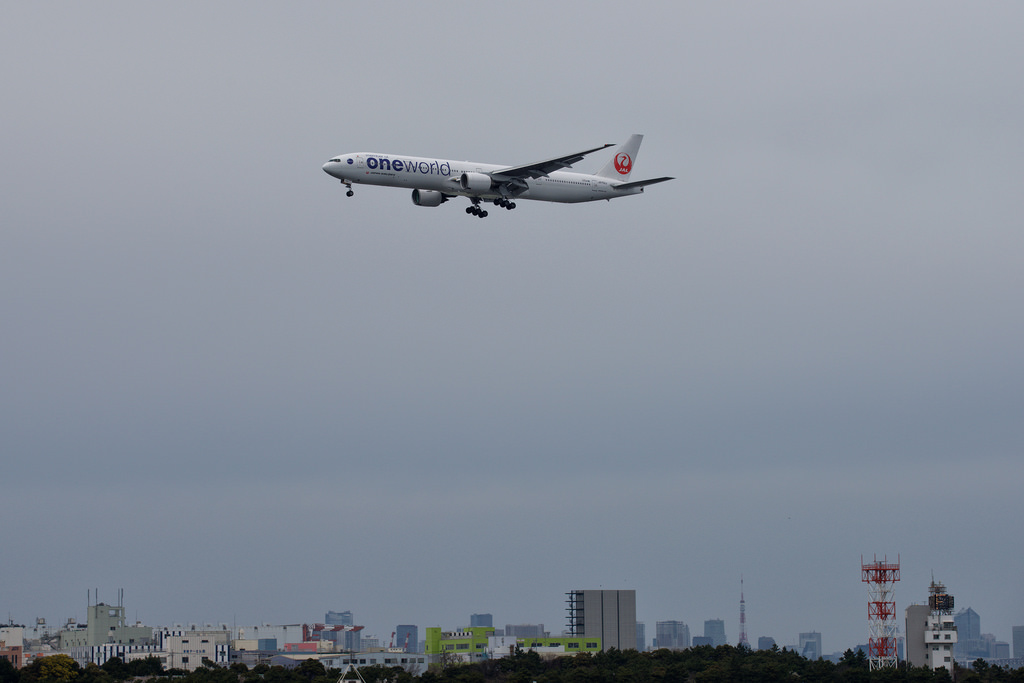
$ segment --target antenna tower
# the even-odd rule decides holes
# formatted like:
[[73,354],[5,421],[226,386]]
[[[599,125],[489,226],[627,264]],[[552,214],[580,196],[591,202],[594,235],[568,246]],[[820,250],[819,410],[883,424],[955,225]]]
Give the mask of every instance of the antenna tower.
[[741,589],[739,631],[739,647],[750,648],[746,628],[745,607],[745,603],[743,589],[743,579],[741,574]]
[[896,637],[897,627],[894,594],[894,584],[900,580],[900,570],[899,557],[896,563],[888,563],[886,558],[878,562],[876,555],[871,563],[866,563],[861,557],[862,581],[868,584],[868,611],[869,633],[868,653],[870,670],[897,666],[897,654]]

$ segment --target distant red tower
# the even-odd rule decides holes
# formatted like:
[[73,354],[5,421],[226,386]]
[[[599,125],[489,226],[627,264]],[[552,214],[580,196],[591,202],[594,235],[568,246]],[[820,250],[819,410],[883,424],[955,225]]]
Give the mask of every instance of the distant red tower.
[[740,604],[739,637],[739,646],[749,648],[749,644],[746,627],[745,608],[745,603],[743,589],[743,579],[741,574],[741,597]]
[[888,563],[886,558],[879,562],[876,556],[871,563],[864,563],[862,556],[862,581],[868,584],[869,599],[868,606],[869,634],[868,653],[870,670],[896,666],[897,660],[896,632],[897,628],[894,594],[894,584],[900,580],[900,568],[899,559],[894,563]]

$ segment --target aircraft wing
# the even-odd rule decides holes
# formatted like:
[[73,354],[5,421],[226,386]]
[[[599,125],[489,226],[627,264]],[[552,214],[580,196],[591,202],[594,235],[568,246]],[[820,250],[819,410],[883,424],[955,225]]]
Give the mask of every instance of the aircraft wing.
[[614,145],[614,143],[609,143],[595,148],[524,165],[510,167],[493,171],[489,175],[496,180],[509,180],[527,178],[539,178],[561,169],[567,168],[583,159],[587,155]]

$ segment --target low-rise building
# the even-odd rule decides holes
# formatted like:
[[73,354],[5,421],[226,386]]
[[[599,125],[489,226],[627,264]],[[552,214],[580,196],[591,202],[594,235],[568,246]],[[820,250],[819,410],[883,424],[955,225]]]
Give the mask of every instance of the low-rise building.
[[166,659],[165,667],[192,671],[202,666],[205,660],[220,666],[227,666],[230,660],[229,649],[230,632],[226,630],[158,630],[156,633],[159,649],[165,653]]
[[399,666],[414,675],[424,672],[427,666],[427,657],[422,654],[412,654],[399,651],[396,648],[390,651],[351,653],[277,653],[273,655],[268,663],[273,666],[278,665],[291,669],[297,667],[304,661],[311,659],[317,660],[327,669],[342,669],[351,665],[357,668],[368,666],[384,666],[388,667]]
[[23,646],[20,644],[8,644],[6,640],[0,640],[0,660],[5,660],[11,663],[15,669],[20,669],[23,665]]
[[446,659],[465,662],[501,658],[514,653],[517,648],[527,651],[534,651],[544,655],[562,655],[583,652],[601,652],[601,638],[582,636],[544,636],[520,637],[507,635],[495,637],[494,629],[486,627],[472,627],[459,631],[443,632],[440,627],[427,627],[426,632],[426,653],[431,663]]

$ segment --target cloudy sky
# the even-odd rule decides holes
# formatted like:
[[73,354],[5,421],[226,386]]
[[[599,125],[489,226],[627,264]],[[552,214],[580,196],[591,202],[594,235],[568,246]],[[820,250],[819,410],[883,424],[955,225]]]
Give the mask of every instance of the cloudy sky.
[[[866,590],[860,579],[861,556],[901,558],[898,609],[925,598],[932,573],[1002,641],[1024,620],[1020,526],[1024,439],[1024,234],[1024,7],[1014,2],[563,3],[7,3],[0,12],[0,137],[0,450],[2,614],[18,623],[83,617],[89,588],[111,603],[123,587],[129,616],[157,626],[178,622],[291,623],[321,621],[326,610],[352,609],[368,631],[386,638],[397,623],[461,628],[473,612],[493,612],[496,624],[542,622],[556,633],[565,625],[564,592],[580,588],[636,588],[639,620],[683,619],[700,635],[704,619],[723,618],[735,642],[742,574],[750,634],[792,645],[801,631],[820,630],[826,653],[867,641]],[[404,190],[360,186],[352,199],[320,167],[331,155],[360,150],[517,164],[622,140],[635,131],[646,135],[633,177],[676,176],[639,197],[577,206],[526,202],[482,220],[465,215],[462,200],[437,208],[416,208]],[[594,171],[611,156],[596,154],[575,168]]]

